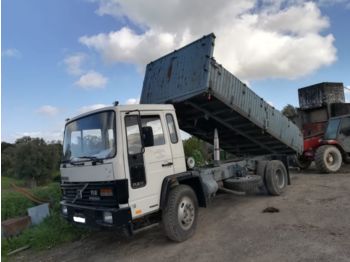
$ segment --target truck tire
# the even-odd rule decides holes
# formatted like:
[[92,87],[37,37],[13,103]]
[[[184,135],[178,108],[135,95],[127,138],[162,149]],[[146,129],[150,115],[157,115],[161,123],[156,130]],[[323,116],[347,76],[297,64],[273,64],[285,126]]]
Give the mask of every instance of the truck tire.
[[198,211],[198,201],[195,193],[191,187],[186,185],[178,185],[170,191],[165,209],[163,210],[162,217],[162,222],[164,231],[167,237],[172,240],[177,242],[181,242],[186,240],[190,238],[195,232],[197,223]]
[[272,160],[267,163],[265,177],[265,185],[267,190],[270,195],[277,196],[281,195],[284,191],[287,185],[288,178],[287,175],[287,171],[284,164],[281,161],[277,160]]
[[223,186],[226,188],[237,191],[251,193],[257,191],[258,187],[262,185],[262,181],[263,181],[261,177],[257,175],[246,175],[248,176],[240,177],[230,178],[223,181]]
[[342,155],[338,148],[334,146],[330,145],[323,145],[317,149],[315,156],[315,162],[317,169],[324,173],[332,173],[337,172],[340,168],[342,164]]
[[263,180],[264,180],[266,167],[268,162],[267,160],[262,160],[257,162],[256,175],[260,176],[262,179]]
[[297,157],[296,155],[296,163],[299,168],[303,170],[305,170],[309,168],[312,162],[311,160],[306,158],[303,156],[298,155]]

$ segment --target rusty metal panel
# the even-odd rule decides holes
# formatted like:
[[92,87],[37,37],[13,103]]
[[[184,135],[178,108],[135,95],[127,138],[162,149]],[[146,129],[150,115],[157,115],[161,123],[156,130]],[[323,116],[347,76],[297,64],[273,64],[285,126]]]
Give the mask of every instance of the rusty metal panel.
[[20,234],[20,233],[31,225],[31,218],[28,216],[23,216],[25,217],[20,217],[8,219],[9,220],[2,221],[1,226],[2,224],[2,234],[6,237],[12,237]]
[[317,84],[305,87],[298,89],[299,101],[299,105],[301,109],[309,109],[316,108],[328,105],[334,103],[345,103],[345,99],[344,88],[343,83],[327,82],[323,82]]
[[172,103],[176,110],[179,123],[181,129],[212,144],[214,128],[219,129],[220,147],[232,153],[240,155],[257,155],[275,153],[301,153],[303,149],[303,139],[299,128],[279,112],[251,90],[242,82],[219,64],[212,58],[215,36],[211,34],[202,38],[179,50],[165,56],[151,63],[147,67],[141,99],[141,103],[149,104],[154,103]]
[[211,34],[196,41],[180,49],[160,58],[148,64],[146,70],[141,97],[141,103],[163,103],[167,101],[173,101],[182,100],[204,91],[207,86],[208,78],[209,59],[213,54],[213,48],[215,36]]

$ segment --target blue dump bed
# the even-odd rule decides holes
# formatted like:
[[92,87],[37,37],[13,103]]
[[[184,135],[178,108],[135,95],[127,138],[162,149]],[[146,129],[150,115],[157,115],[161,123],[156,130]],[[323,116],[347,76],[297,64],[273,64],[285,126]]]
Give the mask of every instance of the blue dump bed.
[[181,129],[205,141],[212,143],[214,135],[214,128],[218,129],[220,140],[220,148],[237,155],[287,154],[302,153],[303,149],[303,137],[298,127],[251,90],[242,82],[213,59],[213,51],[215,38],[214,34],[210,34],[147,65],[141,98],[141,104],[148,104],[171,103],[175,107],[179,123]]

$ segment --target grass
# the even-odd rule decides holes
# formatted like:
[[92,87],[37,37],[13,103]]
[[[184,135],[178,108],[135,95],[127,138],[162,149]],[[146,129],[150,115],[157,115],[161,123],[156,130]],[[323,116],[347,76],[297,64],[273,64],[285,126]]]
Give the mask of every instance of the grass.
[[33,207],[35,204],[30,200],[26,198],[18,192],[12,191],[6,190],[8,191],[2,191],[1,194],[1,219],[4,220],[15,217],[23,216],[27,214],[27,208]]
[[16,237],[6,240],[2,240],[2,255],[6,257],[6,254],[11,251],[24,246],[29,245],[32,249],[37,250],[49,249],[58,245],[66,242],[70,242],[75,240],[80,239],[88,234],[89,232],[80,228],[74,227],[66,222],[65,220],[60,217],[59,213],[53,212],[50,216],[45,219],[40,225],[31,227],[26,230],[20,235]]
[[[19,236],[8,239],[4,239],[1,241],[2,245],[2,258],[7,260],[6,254],[11,251],[29,244],[32,249],[37,250],[49,249],[63,243],[73,241],[81,238],[89,234],[88,230],[75,227],[65,221],[60,215],[60,207],[59,203],[60,199],[60,185],[56,181],[45,186],[38,187],[30,190],[34,195],[41,199],[48,200],[50,203],[50,216],[45,219],[40,225],[30,227],[24,231]],[[12,190],[10,184],[14,183],[19,186],[23,186],[25,184],[23,181],[5,177],[1,177],[2,185],[1,213],[2,220],[19,216],[27,215],[27,208],[37,205],[17,192]]]
[[7,190],[11,189],[11,184],[14,184],[18,186],[25,186],[25,181],[23,180],[7,177],[1,176],[1,189],[3,190]]

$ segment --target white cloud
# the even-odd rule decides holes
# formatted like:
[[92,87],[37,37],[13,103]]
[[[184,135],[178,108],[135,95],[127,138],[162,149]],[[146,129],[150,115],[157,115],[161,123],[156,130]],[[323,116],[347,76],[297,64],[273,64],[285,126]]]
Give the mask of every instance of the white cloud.
[[140,100],[140,98],[129,98],[128,100],[127,98],[126,104],[129,105],[139,104]]
[[85,72],[84,71],[82,68],[82,65],[83,63],[86,59],[86,55],[81,53],[77,53],[66,57],[63,61],[67,68],[67,72],[72,75],[80,75]]
[[9,57],[20,58],[21,56],[21,55],[20,51],[14,48],[10,48],[2,51],[2,56],[5,57]]
[[97,72],[93,71],[91,71],[81,76],[77,82],[75,82],[76,85],[84,89],[89,89],[104,88],[108,80],[108,79],[101,74]]
[[38,109],[37,110],[38,113],[48,116],[53,116],[58,114],[59,113],[59,109],[56,107],[49,105],[45,105],[43,106]]
[[78,113],[80,114],[91,111],[105,107],[106,107],[111,105],[101,104],[94,104],[92,105],[84,106],[78,109]]
[[336,49],[334,45],[334,37],[330,34],[324,34],[323,31],[329,27],[329,21],[327,17],[323,16],[316,3],[299,0],[283,1],[264,0],[259,2],[254,0],[239,0],[235,1],[217,0],[170,1],[152,0],[147,1],[107,0],[99,0],[98,15],[112,15],[118,19],[128,19],[141,29],[136,32],[128,27],[124,27],[116,31],[89,36],[84,36],[79,39],[82,44],[94,49],[101,54],[106,61],[128,63],[134,64],[139,68],[143,69],[147,63],[205,34],[213,32],[217,35],[214,57],[228,69],[237,76],[246,80],[281,77],[286,78],[294,78],[306,75],[324,66],[332,64],[336,59]]
[[148,63],[150,57],[156,57],[160,54],[165,53],[175,47],[174,36],[168,33],[161,33],[150,30],[141,35],[136,34],[131,29],[124,27],[121,30],[107,34],[99,34],[91,37],[85,36],[81,37],[79,41],[89,47],[95,49],[101,53],[106,62],[121,62],[135,64],[139,66],[143,66]]

